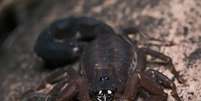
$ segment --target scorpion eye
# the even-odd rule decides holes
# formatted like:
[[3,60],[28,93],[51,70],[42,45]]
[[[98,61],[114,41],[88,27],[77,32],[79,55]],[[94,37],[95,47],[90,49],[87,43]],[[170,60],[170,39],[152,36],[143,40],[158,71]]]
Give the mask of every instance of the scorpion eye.
[[104,77],[100,77],[100,81],[110,80],[109,79],[109,77],[107,76],[102,76]]

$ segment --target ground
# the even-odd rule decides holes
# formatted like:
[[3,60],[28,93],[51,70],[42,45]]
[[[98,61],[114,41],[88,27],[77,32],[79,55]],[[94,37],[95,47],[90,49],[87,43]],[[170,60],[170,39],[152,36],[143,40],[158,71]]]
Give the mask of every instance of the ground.
[[[201,46],[201,1],[199,0],[127,0],[53,0],[30,0],[30,2],[26,2],[26,0],[0,0],[1,9],[7,6],[14,6],[18,15],[19,23],[16,28],[12,31],[2,45],[0,56],[0,90],[1,92],[0,97],[1,101],[19,101],[21,95],[27,90],[37,86],[39,82],[52,71],[44,69],[41,64],[42,64],[41,60],[36,56],[32,50],[36,39],[40,32],[56,19],[58,19],[73,15],[78,16],[92,16],[104,21],[118,31],[124,27],[135,26],[139,28],[141,32],[150,37],[162,40],[158,46],[150,45],[142,45],[151,48],[161,52],[171,57],[176,68],[181,74],[186,81],[185,84],[180,84],[175,80],[179,95],[184,101],[201,101],[201,66],[199,65],[201,62]],[[131,34],[130,37],[139,41],[143,44],[147,44],[151,41],[145,37],[139,40]],[[159,70],[171,78],[172,76],[167,70],[161,69]],[[172,41],[174,44],[170,46],[162,45],[163,43],[167,43]],[[174,101],[170,96],[168,101]]]

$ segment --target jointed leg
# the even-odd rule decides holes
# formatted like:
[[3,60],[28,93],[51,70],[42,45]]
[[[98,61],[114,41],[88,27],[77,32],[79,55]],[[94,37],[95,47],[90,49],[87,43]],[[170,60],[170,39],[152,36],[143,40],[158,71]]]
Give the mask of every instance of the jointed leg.
[[42,83],[37,89],[38,90],[39,90],[45,87],[46,84],[55,84],[55,85],[51,91],[49,93],[50,96],[53,101],[70,101],[77,95],[79,95],[80,99],[80,101],[90,101],[88,90],[88,86],[86,81],[78,75],[78,74],[75,70],[71,68],[65,69],[66,68],[61,68],[54,72],[45,79]]
[[[29,96],[35,94],[36,92],[36,98],[42,99],[41,98],[45,99],[45,101],[49,101],[50,98],[51,100],[52,101],[53,98],[54,99],[54,96],[51,96],[55,94],[48,94],[49,93],[55,92],[55,89],[57,92],[59,89],[59,87],[63,86],[65,82],[66,84],[67,80],[68,79],[69,79],[68,75],[65,73],[67,72],[64,68],[60,68],[62,69],[59,69],[50,74],[49,76],[45,78],[37,88],[33,89],[30,90],[24,93],[24,95],[22,95],[23,99],[30,99],[25,101],[33,100],[32,99],[35,100],[36,100],[35,98],[33,99],[32,96]],[[46,85],[49,84],[55,84],[53,83],[58,83],[56,87],[54,87],[53,91],[51,88],[50,91],[46,92],[47,94],[45,94],[42,92],[41,94],[40,90],[46,89]],[[56,90],[57,88],[58,90]],[[54,101],[56,100],[53,100]]]
[[63,80],[64,79],[65,79],[69,78],[68,69],[64,68],[60,68],[58,69],[50,74],[50,75],[45,78],[42,82],[36,89],[37,90],[39,90],[45,88],[46,84],[53,84]]
[[[126,84],[125,87],[124,91],[122,96],[120,95],[122,98],[119,99],[123,99],[126,101],[126,100],[131,101],[133,101],[135,98],[138,91],[139,85],[139,80],[140,80],[138,75],[140,74],[138,73],[133,73],[133,75],[128,78],[130,79],[128,79]],[[118,100],[120,101],[122,100]]]
[[154,38],[143,32],[141,28],[140,30],[140,27],[134,26],[130,27],[121,28],[121,32],[122,34],[127,36],[130,35],[134,35],[134,36],[138,35],[141,37],[137,39],[138,40],[143,39],[147,41],[148,40],[149,42],[148,43],[139,41],[140,42],[136,42],[138,41],[134,40],[131,41],[135,41],[135,43],[139,43],[138,44],[138,45],[142,45],[140,44],[147,46],[151,46],[149,45],[154,46],[171,46],[175,44],[171,41],[167,42],[167,40],[164,44],[164,40]]
[[161,73],[155,70],[151,70],[151,69],[147,71],[146,70],[146,75],[148,75],[150,77],[159,84],[161,84],[159,85],[163,88],[171,89],[173,91],[171,93],[174,98],[178,101],[181,101],[180,97],[178,95],[176,89],[176,85],[172,82],[174,81],[172,81],[167,77]]
[[74,78],[68,82],[68,80],[64,80],[57,84],[49,94],[51,97],[53,101],[72,101],[72,99],[76,97],[78,94],[78,96],[80,100],[81,101],[91,101],[90,97],[89,96],[88,89],[88,85],[85,80],[80,77],[76,77],[78,78]]
[[65,94],[68,99],[68,100],[72,99],[72,97],[79,91],[76,91],[75,87],[76,89],[75,85],[74,85],[66,80],[64,80],[56,84],[52,90],[47,94],[50,95],[53,101],[62,101],[64,93],[64,89],[65,90],[69,88],[70,88],[72,89],[68,91],[68,94]]
[[150,77],[143,73],[141,73],[140,78],[140,84],[142,88],[143,88],[150,93],[150,98],[148,98],[144,101],[167,101],[167,95],[159,85],[153,81]]
[[139,88],[143,88],[151,94],[149,99],[146,99],[146,101],[166,101],[167,99],[167,94],[163,92],[163,89],[159,87],[157,83],[156,83],[150,78],[142,72],[143,73],[136,73],[138,72],[134,73],[133,74],[128,80],[125,86],[126,87],[124,91],[122,96],[119,98],[121,99],[116,101],[132,101],[134,100],[139,89]]
[[[175,76],[180,83],[181,83],[184,81],[180,78],[179,73],[180,72],[177,72],[172,62],[172,59],[169,57],[159,52],[151,50],[152,49],[142,48],[139,50],[140,53],[146,55],[144,56],[149,55],[150,55],[157,58],[161,59],[163,62],[158,62],[158,63],[159,64],[164,65],[166,65],[170,67],[170,70]],[[156,65],[157,63],[157,61],[156,63],[155,61]]]

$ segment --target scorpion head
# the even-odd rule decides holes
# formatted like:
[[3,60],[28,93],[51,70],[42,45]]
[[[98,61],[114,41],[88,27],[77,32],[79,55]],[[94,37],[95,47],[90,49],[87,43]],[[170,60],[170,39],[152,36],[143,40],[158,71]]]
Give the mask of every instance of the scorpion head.
[[95,96],[96,98],[95,97],[96,101],[112,101],[113,97],[113,91],[111,90],[99,90],[96,94]]
[[113,77],[106,75],[103,76],[103,75],[98,78],[100,79],[96,79],[96,81],[92,83],[92,87],[91,92],[92,98],[96,101],[112,101],[114,96],[114,94],[116,90],[117,86],[115,85],[117,84],[115,80],[111,78]]

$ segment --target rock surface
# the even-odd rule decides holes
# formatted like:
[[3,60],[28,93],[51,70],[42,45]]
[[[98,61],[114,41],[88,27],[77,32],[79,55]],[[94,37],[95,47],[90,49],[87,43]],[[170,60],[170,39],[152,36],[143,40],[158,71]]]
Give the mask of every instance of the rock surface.
[[[19,23],[15,29],[11,33],[4,43],[1,49],[0,64],[0,90],[1,92],[0,97],[1,101],[18,101],[23,92],[27,91],[27,90],[37,86],[40,81],[52,71],[42,69],[41,61],[35,55],[32,50],[36,39],[40,32],[52,22],[57,19],[73,15],[78,16],[92,16],[104,21],[116,29],[123,28],[121,27],[137,26],[141,32],[150,37],[162,40],[157,46],[148,45],[149,47],[161,52],[171,57],[175,66],[181,73],[186,80],[186,84],[180,84],[175,81],[178,88],[179,96],[185,101],[201,101],[201,66],[199,65],[201,62],[201,51],[197,51],[197,49],[201,48],[201,0],[170,0],[172,1],[164,0],[59,0],[45,0],[41,1],[37,0],[28,0],[31,2],[26,2],[26,0],[0,0],[1,7],[5,7],[11,5],[15,7],[18,17]],[[152,41],[145,38],[147,37],[142,37],[143,45]],[[161,44],[172,41],[175,45],[165,46]],[[163,69],[159,70],[170,77],[172,77],[170,73]],[[168,101],[174,101],[170,96]],[[134,39],[139,40],[134,37],[130,36]],[[4,2],[9,1],[9,4]]]

